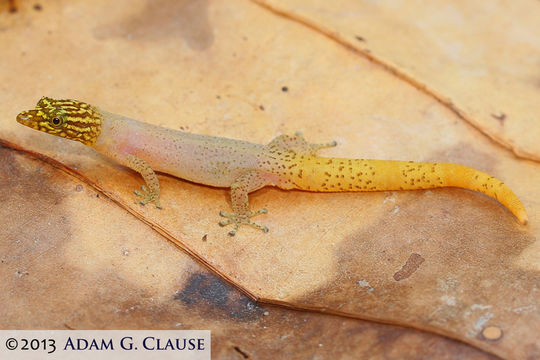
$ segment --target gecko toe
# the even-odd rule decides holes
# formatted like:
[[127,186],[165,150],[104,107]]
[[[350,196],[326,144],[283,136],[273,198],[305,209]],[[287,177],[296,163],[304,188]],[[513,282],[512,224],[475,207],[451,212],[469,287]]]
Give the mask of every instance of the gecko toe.
[[141,191],[137,190],[134,190],[134,194],[137,196],[143,198],[138,202],[142,205],[145,205],[151,202],[155,202],[156,208],[161,209],[162,209],[162,207],[159,201],[159,193],[154,193],[156,192],[149,191],[147,187],[143,185],[142,187],[141,185]]
[[269,212],[268,211],[266,208],[262,208],[262,209],[252,212],[251,211],[248,217],[251,217],[256,216],[261,214],[265,214]]
[[222,227],[233,224],[235,228],[227,233],[231,236],[235,235],[240,226],[247,225],[257,229],[262,230],[265,234],[269,231],[266,226],[257,224],[251,221],[250,218],[257,215],[268,213],[267,209],[263,208],[257,211],[250,211],[244,214],[234,212],[230,213],[222,211],[220,211],[219,215],[228,219],[218,222],[218,225]]
[[219,226],[223,227],[232,223],[233,221],[230,219],[228,219],[226,220],[221,221],[217,224],[219,224]]

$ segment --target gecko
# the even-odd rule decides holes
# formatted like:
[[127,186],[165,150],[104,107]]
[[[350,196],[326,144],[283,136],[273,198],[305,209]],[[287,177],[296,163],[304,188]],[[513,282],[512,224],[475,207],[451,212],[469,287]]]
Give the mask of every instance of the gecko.
[[523,225],[528,221],[524,206],[508,186],[498,179],[476,169],[459,164],[321,157],[316,154],[321,149],[337,146],[336,142],[320,143],[308,143],[299,131],[294,136],[280,135],[265,145],[226,138],[194,134],[153,125],[109,112],[81,101],[42,97],[34,108],[17,114],[16,121],[31,128],[90,146],[102,154],[139,173],[145,182],[135,193],[140,199],[141,204],[153,203],[160,209],[160,184],[155,172],[162,172],[197,183],[230,189],[232,212],[219,212],[224,219],[219,226],[233,225],[228,235],[234,236],[241,225],[247,225],[268,233],[268,228],[252,221],[252,217],[266,213],[266,209],[251,211],[248,200],[248,194],[266,186],[274,186],[287,190],[296,189],[315,192],[347,192],[416,190],[446,187],[459,187],[483,193],[497,200],[511,211]]

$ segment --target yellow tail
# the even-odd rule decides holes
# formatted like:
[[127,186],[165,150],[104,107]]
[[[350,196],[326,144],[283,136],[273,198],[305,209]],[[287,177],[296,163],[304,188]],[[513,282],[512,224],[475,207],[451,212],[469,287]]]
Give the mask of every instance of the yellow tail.
[[458,187],[478,191],[494,198],[504,205],[518,218],[521,223],[526,224],[528,220],[526,212],[522,204],[509,187],[499,180],[480,171],[463,165],[448,163],[425,163],[408,161],[372,160],[314,157],[306,157],[301,160],[298,175],[294,181],[297,188],[304,190],[324,192],[405,190],[426,189],[444,187]]

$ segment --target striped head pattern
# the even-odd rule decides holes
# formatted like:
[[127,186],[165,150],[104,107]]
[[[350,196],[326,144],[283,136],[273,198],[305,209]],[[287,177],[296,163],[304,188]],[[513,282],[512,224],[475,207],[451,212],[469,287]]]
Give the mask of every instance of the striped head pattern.
[[59,100],[46,97],[42,97],[33,110],[24,111],[17,115],[17,121],[22,124],[31,128],[68,139],[78,141],[86,145],[93,145],[96,141],[101,132],[102,116],[96,108],[86,103],[75,100]]

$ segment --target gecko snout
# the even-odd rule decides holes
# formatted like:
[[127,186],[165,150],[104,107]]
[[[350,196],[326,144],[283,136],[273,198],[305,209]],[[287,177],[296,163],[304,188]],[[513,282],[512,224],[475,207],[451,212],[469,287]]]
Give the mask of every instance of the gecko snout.
[[17,115],[16,120],[23,125],[35,128],[37,126],[36,115],[36,110],[29,110],[21,112]]

